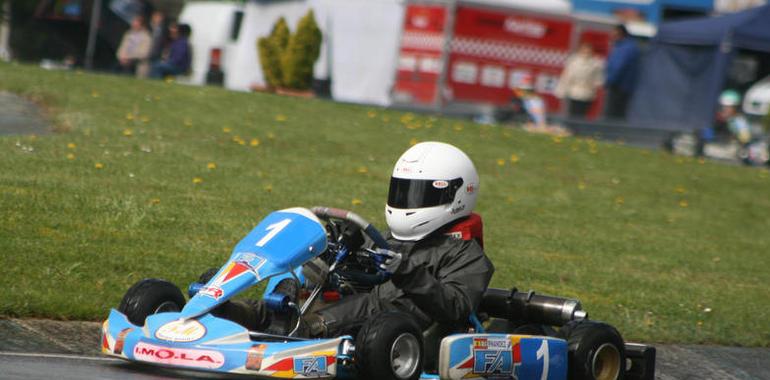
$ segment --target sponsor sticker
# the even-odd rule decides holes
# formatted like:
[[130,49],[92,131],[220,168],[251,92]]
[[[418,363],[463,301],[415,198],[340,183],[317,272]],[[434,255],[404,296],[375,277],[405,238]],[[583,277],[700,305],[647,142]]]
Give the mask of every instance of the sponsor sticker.
[[203,337],[206,333],[206,328],[199,322],[195,320],[177,320],[168,323],[160,327],[156,332],[155,336],[159,339],[175,342],[189,342],[197,340]]
[[216,369],[222,367],[225,363],[224,355],[219,352],[211,350],[172,348],[159,346],[141,342],[134,347],[134,358],[141,361],[171,365],[210,369]]
[[222,297],[224,293],[222,289],[220,287],[216,286],[208,286],[200,289],[199,294],[213,298],[217,300]]
[[319,377],[328,375],[326,356],[313,356],[315,357],[298,358],[294,358],[293,369],[296,374],[300,374],[306,377]]
[[512,343],[510,339],[506,338],[474,338],[472,347],[473,351],[473,368],[472,373],[482,375],[508,375],[513,373],[515,363],[512,348]]
[[120,355],[122,354],[124,346],[126,336],[134,329],[132,328],[126,328],[122,330],[121,330],[118,335],[116,341],[113,351],[115,354]]
[[434,180],[432,184],[434,188],[441,189],[443,189],[449,186],[449,185],[448,181],[442,180]]
[[267,345],[263,344],[257,344],[259,345],[254,345],[248,350],[246,363],[245,368],[249,370],[260,371],[261,367]]

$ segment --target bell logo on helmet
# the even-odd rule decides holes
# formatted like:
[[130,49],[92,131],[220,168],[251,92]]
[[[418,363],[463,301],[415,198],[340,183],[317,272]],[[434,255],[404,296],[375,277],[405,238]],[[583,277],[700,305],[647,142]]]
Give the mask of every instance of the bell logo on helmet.
[[441,180],[437,180],[432,182],[433,187],[439,189],[443,189],[449,186],[449,184],[447,181]]

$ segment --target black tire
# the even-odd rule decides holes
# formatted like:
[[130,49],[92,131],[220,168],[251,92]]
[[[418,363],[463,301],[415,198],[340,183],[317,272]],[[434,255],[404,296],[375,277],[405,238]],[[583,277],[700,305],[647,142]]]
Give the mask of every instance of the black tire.
[[209,268],[209,269],[201,274],[198,280],[198,283],[200,283],[204,285],[210,281],[219,270],[219,268]]
[[554,336],[554,331],[549,327],[544,325],[536,324],[528,324],[517,327],[513,330],[513,334],[525,335],[542,336]]
[[182,293],[177,286],[167,281],[159,279],[143,279],[133,285],[125,294],[118,308],[119,311],[127,316],[130,322],[136,325],[143,326],[146,318],[150,315],[161,312],[180,311],[185,304],[185,299]]
[[568,380],[622,380],[626,371],[626,359],[623,339],[618,331],[613,327],[605,323],[585,320],[567,323],[559,332],[560,337],[568,341]]
[[424,348],[421,329],[410,315],[402,312],[388,311],[377,315],[366,322],[357,334],[355,348],[355,365],[359,374],[371,380],[415,380],[420,377],[423,365]]

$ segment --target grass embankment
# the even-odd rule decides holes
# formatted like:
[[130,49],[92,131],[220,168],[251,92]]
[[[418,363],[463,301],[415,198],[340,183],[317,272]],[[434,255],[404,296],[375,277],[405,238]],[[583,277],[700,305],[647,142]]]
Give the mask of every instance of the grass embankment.
[[521,131],[313,100],[306,100],[69,72],[46,72],[33,67],[0,65],[0,87],[47,104],[59,132],[48,136],[0,137],[0,315],[95,320],[104,317],[131,284],[143,277],[164,277],[184,287],[206,268],[221,265],[236,242],[271,210],[294,206],[326,205],[351,208],[383,227],[382,209],[393,161],[415,141],[438,140],[455,144],[473,157],[482,179],[478,212],[484,216],[486,251],[497,267],[492,286],[511,287],[580,298],[593,317],[614,323],[629,339],[664,342],[698,342],[770,346],[770,252],[770,205],[768,172],[693,160],[589,140],[529,135]]

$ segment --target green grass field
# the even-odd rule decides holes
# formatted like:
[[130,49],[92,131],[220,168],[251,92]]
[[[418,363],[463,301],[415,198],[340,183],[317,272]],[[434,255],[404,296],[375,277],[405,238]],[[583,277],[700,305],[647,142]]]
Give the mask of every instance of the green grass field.
[[229,91],[74,72],[48,72],[32,67],[0,64],[0,89],[14,92],[45,105],[57,132],[45,136],[0,136],[0,315],[97,320],[105,317],[132,283],[144,277],[164,277],[184,287],[208,267],[221,265],[239,239],[270,211],[293,206],[326,205],[352,209],[384,228],[383,208],[391,167],[401,152],[417,141],[437,140],[456,144],[473,158],[482,178],[477,211],[484,217],[486,251],[497,267],[492,285],[580,298],[593,318],[612,322],[630,340],[770,346],[770,204],[768,171],[712,163],[583,139],[531,135],[518,130],[328,102]]

